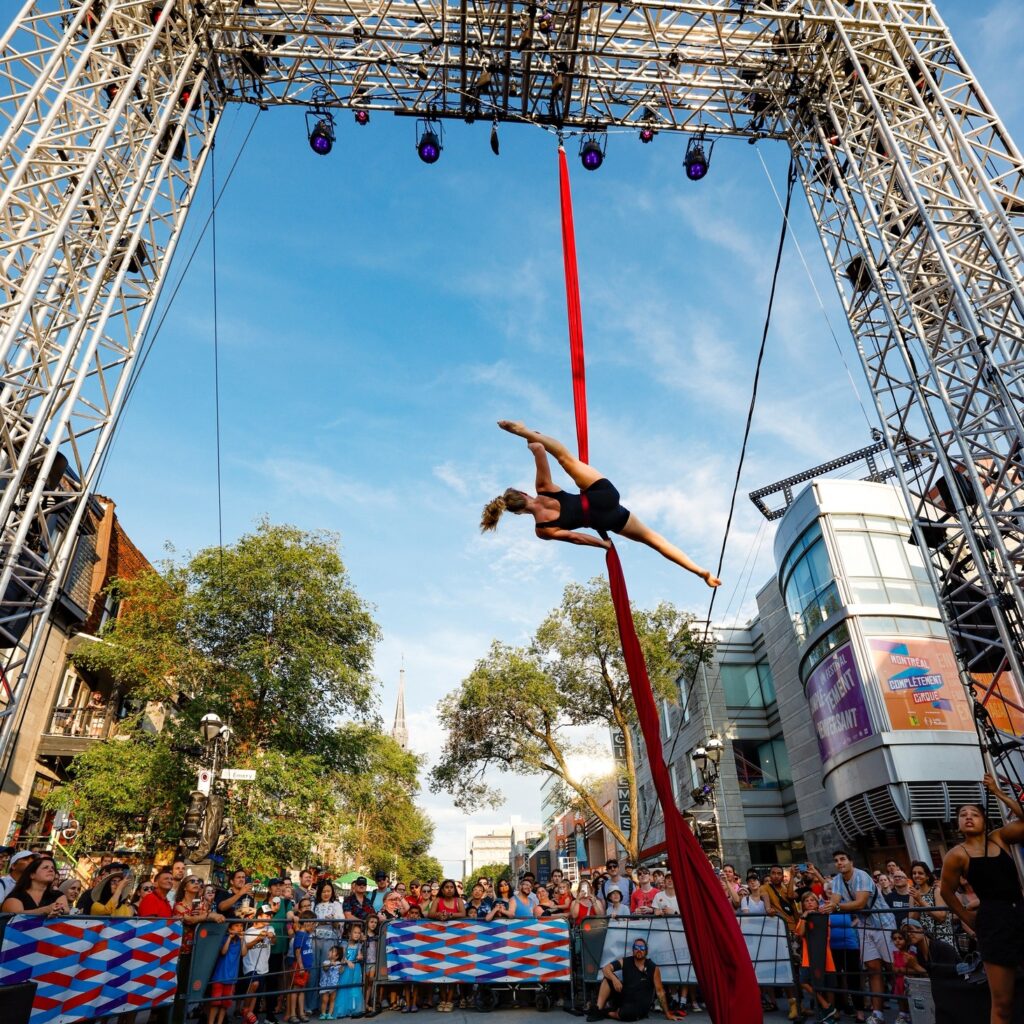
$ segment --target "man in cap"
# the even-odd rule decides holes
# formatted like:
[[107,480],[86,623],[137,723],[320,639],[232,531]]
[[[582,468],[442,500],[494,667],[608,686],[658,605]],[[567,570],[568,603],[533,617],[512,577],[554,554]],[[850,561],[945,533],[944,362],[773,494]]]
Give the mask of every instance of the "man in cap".
[[391,892],[391,889],[387,872],[379,870],[375,873],[376,889],[370,894],[368,898],[374,911],[379,912],[383,909],[385,897]]
[[359,876],[353,881],[351,893],[343,901],[343,912],[346,920],[364,922],[373,912],[372,902],[367,898],[367,879],[363,876]]
[[[647,1019],[654,994],[656,994],[666,1020],[681,1020],[686,1015],[671,1011],[658,966],[647,958],[648,947],[645,938],[636,938],[632,944],[632,956],[627,959],[613,961],[603,967],[603,978],[599,991],[595,1008],[588,1014],[587,1021],[597,1021],[606,1017],[625,1022]],[[604,1008],[611,1001],[618,1007],[609,1011]]]
[[13,853],[8,863],[8,873],[0,878],[0,905],[8,897],[15,887],[29,861],[34,856],[31,850],[24,850]]

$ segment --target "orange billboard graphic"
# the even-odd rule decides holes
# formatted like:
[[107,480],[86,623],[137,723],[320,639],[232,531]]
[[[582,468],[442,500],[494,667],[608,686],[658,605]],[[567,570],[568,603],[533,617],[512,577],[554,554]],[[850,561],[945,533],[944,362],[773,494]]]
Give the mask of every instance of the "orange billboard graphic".
[[869,643],[878,680],[892,730],[951,730],[974,732],[974,726],[970,700],[960,680],[955,657],[948,641],[932,638],[905,637],[897,639],[869,638]]

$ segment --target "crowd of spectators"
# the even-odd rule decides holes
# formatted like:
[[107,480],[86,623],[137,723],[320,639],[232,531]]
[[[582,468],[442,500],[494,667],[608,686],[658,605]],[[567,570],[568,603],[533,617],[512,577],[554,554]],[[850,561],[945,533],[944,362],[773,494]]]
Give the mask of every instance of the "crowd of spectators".
[[[183,928],[178,984],[185,986],[199,924],[227,921],[203,1010],[209,1024],[222,1024],[237,1012],[246,1024],[256,1024],[259,1010],[267,1023],[362,1017],[366,1012],[377,968],[380,927],[392,921],[422,918],[438,921],[563,918],[576,925],[591,917],[646,919],[680,914],[672,874],[659,867],[623,865],[614,857],[573,884],[557,868],[541,883],[529,871],[515,882],[481,875],[465,887],[456,879],[396,880],[378,871],[372,888],[367,877],[357,876],[346,894],[322,871],[302,870],[296,883],[285,873],[261,881],[242,868],[232,872],[221,889],[190,873],[184,859],[145,872],[106,854],[89,880],[59,879],[56,862],[47,852],[14,852],[0,881],[0,911],[45,916],[82,914],[179,920]],[[965,932],[948,908],[932,867],[916,860],[907,869],[895,860],[870,873],[856,866],[848,850],[836,850],[829,874],[811,863],[738,873],[730,863],[717,872],[722,891],[738,915],[776,917],[784,923],[798,987],[762,990],[765,1009],[777,1009],[777,998],[789,999],[789,1019],[805,1017],[805,997],[821,1020],[831,1021],[843,1010],[863,1024],[884,1024],[884,1007],[896,999],[898,1024],[907,1020],[905,978],[925,974],[931,942],[953,945]],[[466,1005],[466,989],[454,986],[395,985],[383,988],[383,1008],[414,1014],[429,1005],[444,1013]],[[827,968],[839,998],[817,991],[810,976],[809,920],[828,915]],[[666,995],[674,1014],[704,1010],[696,986],[680,986]],[[978,903],[965,879],[955,896],[967,910]],[[607,1006],[615,1006],[615,980],[604,967]],[[642,963],[646,948],[630,962],[616,961],[618,972]],[[605,1014],[602,1005],[593,1005],[591,1018]]]

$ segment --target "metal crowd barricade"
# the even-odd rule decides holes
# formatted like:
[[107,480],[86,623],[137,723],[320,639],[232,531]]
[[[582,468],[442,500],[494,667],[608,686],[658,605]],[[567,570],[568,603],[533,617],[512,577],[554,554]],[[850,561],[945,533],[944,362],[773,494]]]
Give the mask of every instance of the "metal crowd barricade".
[[[862,910],[852,914],[835,912],[810,914],[806,929],[808,965],[801,971],[801,1000],[810,997],[814,1011],[822,1009],[822,1001],[843,1010],[870,1012],[873,1007],[908,1013],[913,1024],[949,1024],[989,1020],[990,1000],[988,985],[973,936],[952,912],[941,907],[912,906]],[[893,933],[899,932],[914,958],[908,962],[897,946]],[[909,929],[911,922],[921,922],[924,932]],[[836,969],[828,970],[828,953]],[[878,963],[878,969],[868,969],[868,963]],[[914,973],[918,964],[925,973]]]
[[[260,976],[260,986],[256,992],[249,992],[251,980],[241,968],[231,995],[214,997],[210,993],[211,979],[230,924],[238,921],[248,929],[254,925],[253,918],[235,918],[222,922],[197,925],[186,986],[180,996],[190,1010],[201,1007],[205,1010],[211,1003],[225,1001],[237,1007],[249,1000],[255,1000],[257,1009],[261,1000],[268,1011],[273,1012],[279,999],[294,994],[301,994],[305,1007],[319,1011],[322,989],[317,981],[320,972],[310,972],[309,982],[301,988],[290,985],[295,967],[288,962],[278,971],[269,971]],[[329,990],[339,993],[358,988],[361,996],[366,984],[364,970],[359,981],[341,982]],[[324,948],[314,943],[314,956]],[[344,945],[344,939],[339,936],[338,945]],[[338,965],[344,967],[344,959]]]
[[532,919],[505,919],[490,921],[473,918],[458,918],[446,921],[423,919],[398,920],[381,925],[372,1001],[376,1008],[382,989],[397,985],[428,987],[428,1000],[434,986],[460,985],[466,999],[472,999],[476,1008],[491,1009],[496,1003],[493,996],[497,989],[509,989],[515,1001],[523,991],[532,991],[537,1009],[548,1009],[556,995],[551,986],[564,985],[571,1001],[573,997],[572,951],[569,924],[563,917]]
[[34,1024],[88,1020],[136,1011],[169,1009],[175,997],[182,927],[179,922],[164,919],[77,915],[46,917],[34,915],[6,915],[0,918],[0,988],[32,982],[36,984],[30,1020]]
[[[610,918],[593,916],[583,919],[577,929],[581,985],[580,992],[584,1002],[601,981],[603,967],[611,962],[629,957],[633,941],[640,937],[647,941],[649,959],[659,966],[663,983],[667,985],[695,985],[697,981],[682,921],[678,916],[638,916]],[[765,915],[736,915],[760,986],[767,988],[791,988],[795,982],[785,924],[777,917]]]

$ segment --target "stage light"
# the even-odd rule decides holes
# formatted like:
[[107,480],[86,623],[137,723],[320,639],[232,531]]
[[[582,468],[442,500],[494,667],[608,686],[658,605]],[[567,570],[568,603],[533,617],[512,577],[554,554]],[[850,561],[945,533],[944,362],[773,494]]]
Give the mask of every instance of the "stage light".
[[602,166],[605,154],[606,140],[604,133],[592,133],[582,136],[579,154],[582,165],[587,171],[595,171]]
[[707,144],[702,133],[690,139],[688,144],[684,160],[684,165],[687,177],[690,181],[699,181],[707,175],[709,168],[713,143]]
[[370,120],[370,114],[368,110],[360,109],[355,112],[354,117],[356,123],[361,126],[364,126],[368,124]]
[[433,130],[427,129],[422,133],[417,144],[417,152],[419,157],[424,163],[431,164],[435,163],[439,158],[442,150],[442,146],[439,137]]
[[652,141],[656,133],[652,127],[648,126],[645,126],[640,129],[639,136],[641,143],[648,144]]
[[324,117],[318,120],[308,137],[309,145],[313,152],[319,155],[327,155],[332,151],[334,140],[334,130],[332,120],[328,117]]
[[496,118],[492,125],[490,136],[490,147],[494,155],[496,156],[500,155],[500,151],[498,131],[497,121]]

